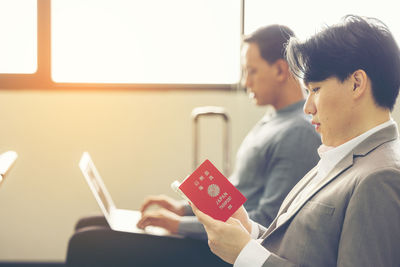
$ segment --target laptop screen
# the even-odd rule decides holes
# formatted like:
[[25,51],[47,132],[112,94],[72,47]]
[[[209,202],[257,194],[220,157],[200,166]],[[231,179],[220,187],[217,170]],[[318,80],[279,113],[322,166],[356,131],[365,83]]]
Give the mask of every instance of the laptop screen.
[[101,186],[98,183],[96,179],[96,177],[92,169],[88,168],[87,172],[97,193],[99,197],[101,202],[105,208],[108,213],[110,213],[110,207],[106,197],[105,196],[104,191],[103,191]]
[[96,199],[105,216],[108,217],[111,211],[115,206],[95,166],[90,156],[87,152],[84,152],[81,158],[79,165],[82,172],[88,183],[90,188]]
[[1,154],[0,155],[0,186],[8,172],[12,167],[14,163],[18,156],[16,152],[14,151],[8,151]]

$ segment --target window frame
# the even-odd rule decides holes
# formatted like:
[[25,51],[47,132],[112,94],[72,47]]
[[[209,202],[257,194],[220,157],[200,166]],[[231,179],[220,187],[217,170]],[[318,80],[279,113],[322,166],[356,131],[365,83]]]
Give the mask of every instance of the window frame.
[[[238,77],[238,82],[233,84],[154,84],[122,83],[64,83],[54,82],[51,78],[51,0],[37,0],[37,69],[35,73],[29,74],[4,74],[0,73],[0,90],[53,90],[80,90],[84,89],[91,90],[160,90],[217,90],[228,91],[240,89],[240,77]],[[243,36],[244,24],[244,0],[240,0],[240,8],[241,12],[240,17],[240,35]]]

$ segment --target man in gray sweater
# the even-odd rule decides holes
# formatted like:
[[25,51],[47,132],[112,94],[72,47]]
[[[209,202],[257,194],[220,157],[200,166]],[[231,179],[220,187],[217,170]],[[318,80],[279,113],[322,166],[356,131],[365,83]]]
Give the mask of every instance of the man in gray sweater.
[[[256,124],[243,141],[238,151],[234,170],[230,179],[248,200],[244,205],[248,211],[251,219],[263,225],[269,225],[275,217],[284,198],[292,188],[318,161],[317,149],[321,143],[320,138],[310,123],[310,119],[303,113],[304,97],[300,84],[291,74],[284,56],[285,45],[294,33],[288,27],[280,25],[271,25],[260,29],[244,39],[245,84],[252,99],[258,106],[271,105],[276,110],[273,114],[269,112]],[[202,225],[193,214],[190,208],[185,202],[176,200],[164,195],[147,197],[141,207],[142,217],[137,227],[158,226],[163,227],[172,233],[206,240],[206,234]],[[162,209],[147,209],[154,204],[161,205]]]

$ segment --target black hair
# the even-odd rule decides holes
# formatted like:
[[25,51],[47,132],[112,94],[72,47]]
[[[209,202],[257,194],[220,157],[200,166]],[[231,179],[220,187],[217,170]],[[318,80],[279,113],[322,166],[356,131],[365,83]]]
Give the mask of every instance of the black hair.
[[254,43],[258,45],[260,52],[262,58],[271,64],[280,59],[285,59],[285,51],[286,45],[290,38],[295,36],[294,32],[288,27],[283,25],[274,24],[260,28],[250,35],[245,38],[244,41],[246,43]]
[[319,82],[331,77],[335,77],[342,82],[346,80],[353,72],[359,69],[364,70],[370,79],[372,84],[372,90],[374,99],[377,105],[392,110],[399,92],[400,82],[400,53],[399,48],[393,36],[386,25],[378,19],[362,17],[354,15],[348,15],[343,18],[342,23],[334,25],[325,29],[303,42],[293,38],[289,42],[286,52],[286,57],[289,64],[290,70],[306,84],[310,82]]

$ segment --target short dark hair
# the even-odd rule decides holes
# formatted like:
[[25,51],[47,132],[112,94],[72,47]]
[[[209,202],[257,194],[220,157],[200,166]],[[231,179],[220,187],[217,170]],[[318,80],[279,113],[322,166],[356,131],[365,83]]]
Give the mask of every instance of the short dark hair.
[[262,58],[271,64],[280,59],[285,59],[285,53],[286,45],[291,37],[295,37],[294,33],[289,27],[282,25],[274,24],[260,28],[250,35],[242,40],[246,43],[254,43],[258,45],[260,52]]
[[291,71],[297,76],[303,80],[305,84],[312,82],[318,82],[333,77],[337,78],[342,82],[346,80],[352,73],[358,69],[364,70],[370,79],[372,84],[372,90],[374,99],[377,105],[392,110],[399,92],[400,82],[400,53],[399,48],[393,36],[386,25],[378,19],[362,17],[354,15],[348,15],[343,18],[342,22],[331,27],[328,27],[303,42],[292,38],[287,47],[286,56]]

